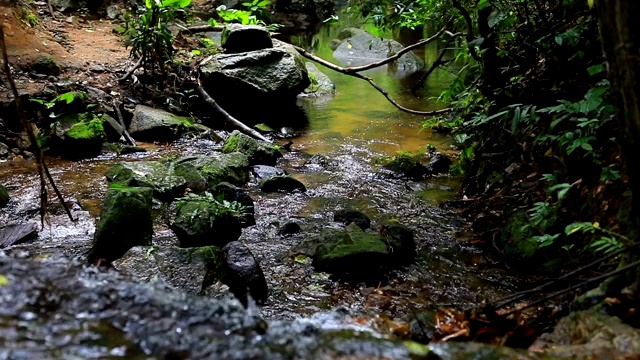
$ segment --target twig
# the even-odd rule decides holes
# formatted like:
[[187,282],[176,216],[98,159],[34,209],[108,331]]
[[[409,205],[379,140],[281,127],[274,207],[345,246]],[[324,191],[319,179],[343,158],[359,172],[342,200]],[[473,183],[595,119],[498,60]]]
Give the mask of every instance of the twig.
[[223,31],[225,27],[223,26],[200,25],[198,26],[192,26],[185,28],[181,29],[180,33],[191,32],[189,33],[208,32],[218,32]]
[[143,56],[141,56],[133,67],[122,77],[118,79],[120,83],[121,83],[127,80],[133,73],[133,72],[141,66],[143,60]]
[[59,191],[46,165],[42,150],[38,144],[36,136],[33,130],[32,125],[28,120],[23,107],[14,81],[11,74],[4,36],[4,31],[2,26],[0,26],[0,47],[2,51],[3,67],[9,84],[13,94],[17,112],[23,127],[33,148],[40,180],[40,214],[42,227],[44,224],[44,219],[47,202],[47,192],[45,175],[48,179],[56,194],[58,199],[65,210],[71,221],[76,221],[73,217],[62,195]]
[[[385,97],[391,104],[402,111],[416,115],[427,116],[431,116],[446,113],[452,111],[452,108],[448,108],[431,111],[420,111],[407,108],[401,105],[390,96],[388,92],[378,85],[369,77],[356,72],[355,73],[349,70],[350,68],[341,67],[316,56],[308,52],[305,49],[295,46],[294,47],[301,55],[326,67],[337,72],[358,78],[366,81]],[[369,69],[368,64],[365,68]]]
[[239,128],[244,132],[260,140],[270,143],[272,143],[272,141],[266,138],[261,134],[255,130],[247,126],[243,123],[236,119],[223,109],[206,91],[202,86],[198,85],[197,89],[204,101],[214,109],[220,114],[222,115],[225,121]]
[[469,13],[462,5],[458,0],[452,0],[453,6],[460,12],[464,19],[467,27],[466,31],[466,39],[470,55],[474,58],[477,62],[482,63],[481,59],[476,51],[475,47],[471,44],[474,39],[473,28],[473,23],[471,17]]
[[438,58],[432,64],[425,74],[424,73],[421,77],[412,88],[412,92],[416,91],[423,86],[426,81],[435,69],[443,65],[447,64],[450,60],[446,61],[441,61],[446,53],[449,43],[449,41],[446,46],[441,51]]
[[566,293],[574,290],[591,284],[621,273],[634,268],[640,266],[640,260],[635,262],[634,262],[610,272],[601,275],[564,289],[551,294],[543,298],[526,305],[526,306],[515,309],[503,315],[505,317],[528,308],[540,305],[549,300]]
[[114,99],[113,104],[115,108],[118,120],[118,122],[123,128],[123,135],[132,146],[136,146],[136,142],[135,141],[130,135],[127,130],[120,108],[120,104]]

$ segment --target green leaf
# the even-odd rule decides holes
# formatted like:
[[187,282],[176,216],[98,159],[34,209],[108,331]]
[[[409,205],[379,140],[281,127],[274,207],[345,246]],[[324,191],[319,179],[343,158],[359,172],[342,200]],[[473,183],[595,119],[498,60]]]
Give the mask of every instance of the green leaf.
[[58,96],[55,101],[63,101],[67,103],[65,104],[69,104],[74,101],[76,97],[76,93],[74,92],[68,92]]
[[601,64],[596,64],[598,65],[594,65],[586,69],[590,76],[592,76],[598,74],[604,71],[604,66]]
[[593,8],[594,4],[594,0],[587,0],[587,3],[590,9]]
[[8,278],[4,275],[0,274],[0,286],[6,286],[10,283]]

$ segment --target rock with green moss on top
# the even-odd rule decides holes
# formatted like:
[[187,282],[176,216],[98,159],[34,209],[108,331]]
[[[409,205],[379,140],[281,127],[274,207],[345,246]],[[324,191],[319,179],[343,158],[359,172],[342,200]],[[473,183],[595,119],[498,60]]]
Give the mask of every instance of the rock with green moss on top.
[[55,150],[59,150],[62,155],[74,159],[80,159],[94,157],[100,154],[106,136],[103,124],[103,119],[91,113],[82,113],[80,114],[67,114],[59,118],[55,125],[55,129],[54,133],[55,137],[51,143]]
[[171,227],[180,242],[181,247],[222,246],[239,238],[242,228],[240,221],[244,215],[244,208],[238,202],[228,202],[206,193],[202,195],[189,194],[176,202],[175,216]]
[[400,154],[387,159],[383,160],[383,167],[396,173],[398,176],[411,178],[414,179],[419,179],[424,177],[427,173],[427,168],[418,161],[413,157],[407,154]]
[[283,157],[278,146],[261,141],[255,139],[236,130],[229,137],[225,142],[223,149],[223,153],[228,153],[239,152],[244,154],[248,157],[250,165],[275,165],[278,158]]
[[152,188],[111,187],[107,192],[100,217],[96,227],[93,246],[88,257],[89,262],[94,263],[101,261],[111,262],[121,257],[132,247],[142,245],[150,245],[153,233],[151,210],[152,210]]
[[359,280],[375,279],[389,269],[411,262],[415,254],[415,245],[411,231],[399,224],[395,225],[391,224],[386,226],[394,226],[393,230],[380,233],[364,231],[354,223],[343,230],[328,229],[323,231],[317,236],[310,238],[293,251],[312,257],[314,267],[320,271],[325,271],[341,278]]
[[181,172],[196,171],[202,175],[206,180],[209,190],[222,182],[227,182],[237,186],[241,186],[248,182],[250,169],[248,158],[244,154],[237,152],[225,154],[216,154],[208,156],[196,156],[181,158],[174,162],[176,171]]
[[188,117],[184,117],[173,114],[163,110],[153,108],[143,105],[137,105],[134,110],[133,117],[129,126],[129,132],[134,139],[144,141],[173,141],[177,139],[185,133],[192,123],[192,119]]
[[221,280],[223,275],[223,263],[221,249],[215,246],[211,246],[196,248],[164,247],[147,246],[138,246],[132,248],[120,259],[112,264],[119,272],[128,274],[137,280],[147,282],[160,279],[175,288],[196,295],[210,295],[215,290],[210,286]]
[[259,185],[260,189],[264,192],[293,192],[295,191],[306,192],[306,187],[303,183],[289,175],[283,175],[279,176],[275,176],[260,180]]
[[164,201],[170,201],[182,195],[187,187],[187,180],[182,176],[176,174],[172,163],[168,162],[154,161],[137,161],[135,162],[122,162],[112,167],[106,174],[107,180],[111,183],[129,187],[147,187],[153,189],[153,194],[155,198]]
[[62,69],[52,56],[48,55],[42,55],[37,58],[31,65],[31,70],[37,74],[57,76],[61,73]]
[[8,191],[4,185],[0,185],[0,208],[4,207],[9,203],[10,199],[10,197]]

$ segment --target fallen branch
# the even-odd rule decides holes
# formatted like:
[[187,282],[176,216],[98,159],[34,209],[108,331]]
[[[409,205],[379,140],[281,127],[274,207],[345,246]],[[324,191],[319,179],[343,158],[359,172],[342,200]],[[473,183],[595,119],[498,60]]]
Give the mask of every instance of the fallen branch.
[[415,92],[422,87],[428,78],[432,73],[435,69],[450,62],[452,60],[443,61],[443,58],[447,51],[447,48],[449,44],[448,42],[447,45],[441,51],[438,58],[432,64],[425,74],[423,74],[419,80],[415,83],[411,90],[413,92]]
[[127,80],[133,73],[133,72],[141,66],[143,60],[143,56],[141,56],[133,67],[122,77],[118,79],[119,83],[121,83]]
[[197,89],[204,101],[221,115],[225,121],[240,129],[244,132],[260,140],[270,143],[272,142],[257,131],[247,126],[243,123],[236,119],[223,109],[206,91],[202,86],[198,85]]
[[33,130],[32,125],[28,120],[23,107],[14,81],[11,74],[4,36],[4,31],[2,26],[0,26],[0,47],[2,51],[3,67],[10,87],[13,94],[16,107],[21,123],[33,148],[34,157],[35,157],[39,175],[40,183],[40,209],[41,225],[44,226],[44,220],[47,203],[48,194],[46,184],[45,176],[49,181],[57,197],[71,221],[76,221],[73,217],[70,210],[56,185],[54,180],[51,175],[45,162],[42,150],[38,144],[36,136]]
[[[391,104],[402,111],[416,115],[427,116],[431,116],[446,113],[452,111],[452,108],[448,108],[430,111],[420,111],[407,108],[401,105],[390,96],[388,92],[378,85],[369,77],[356,72],[349,71],[353,68],[344,68],[316,56],[308,52],[305,49],[295,46],[294,47],[301,55],[330,69],[340,73],[358,78],[366,81],[385,97]],[[371,69],[368,65],[360,68]],[[389,59],[385,59],[384,61]],[[388,62],[393,60],[389,60]]]
[[128,132],[120,109],[120,104],[114,99],[113,103],[117,116],[118,123],[123,127],[123,134],[125,138],[132,146],[136,146],[136,142],[135,141]]
[[181,33],[189,32],[189,33],[210,32],[218,32],[223,31],[225,27],[223,26],[222,26],[201,25],[197,26],[192,26],[181,29]]

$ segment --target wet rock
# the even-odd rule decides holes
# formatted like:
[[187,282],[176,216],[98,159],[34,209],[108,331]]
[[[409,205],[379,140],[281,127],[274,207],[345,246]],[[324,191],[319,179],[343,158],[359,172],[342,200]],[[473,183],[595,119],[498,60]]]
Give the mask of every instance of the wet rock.
[[288,235],[295,234],[301,231],[301,228],[299,224],[295,222],[291,221],[290,222],[286,222],[286,223],[279,227],[278,232],[281,235]]
[[287,172],[284,170],[276,167],[263,165],[257,165],[253,167],[252,174],[259,180],[271,178],[277,176],[282,176],[287,175]]
[[38,74],[56,76],[60,75],[62,70],[60,66],[50,55],[44,55],[39,57],[32,63],[31,68],[32,71]]
[[178,116],[160,109],[156,109],[143,105],[136,105],[131,122],[129,126],[129,132],[131,136],[137,140],[146,141],[174,141],[184,134],[188,126],[192,122],[192,118]]
[[426,173],[430,175],[435,175],[443,173],[448,173],[452,162],[445,154],[441,153],[437,153],[431,158],[429,163],[426,167]]
[[67,157],[74,159],[80,159],[94,157],[100,154],[102,150],[102,145],[106,137],[102,118],[90,113],[84,113],[80,114],[67,114],[60,117],[56,122],[54,133],[56,137],[50,141],[54,148]]
[[249,249],[241,243],[237,241],[233,241],[223,247],[222,250],[225,267],[226,267],[225,276],[223,280],[238,299],[246,306],[248,301],[247,294],[251,295],[254,300],[259,303],[263,303],[268,298],[268,286],[262,270]]
[[[389,39],[383,39],[365,32],[359,32],[351,37],[344,39],[334,52],[333,56],[345,66],[355,66],[364,65],[379,60],[385,59],[398,53],[404,46],[395,40]],[[424,63],[418,56],[409,51],[392,64],[393,69],[401,73],[412,73],[420,70],[424,67]]]
[[383,223],[379,232],[383,239],[393,250],[393,257],[395,257],[399,263],[405,263],[414,258],[416,254],[416,246],[414,238],[414,231],[395,220],[390,220]]
[[226,204],[218,201],[209,194],[202,195],[204,196],[192,195],[179,199],[176,204],[176,212],[174,220],[171,227],[180,242],[181,247],[216,246],[223,246],[229,242],[237,240],[241,234],[240,215],[229,203]]
[[126,145],[122,145],[118,150],[117,153],[120,155],[125,155],[135,153],[140,153],[147,152],[147,149],[144,148],[139,146]]
[[259,164],[268,165],[275,165],[278,158],[283,157],[279,150],[275,145],[269,144],[255,139],[236,130],[235,130],[225,142],[222,151],[226,153],[240,152],[246,155],[249,161],[250,165],[255,165]]
[[101,259],[111,262],[123,256],[130,248],[140,245],[144,246],[151,245],[153,231],[151,211],[153,190],[149,188],[126,188],[110,188],[107,192],[100,217],[96,225],[94,243],[89,254],[88,261],[93,263]]
[[430,311],[426,311],[415,314],[410,323],[410,335],[412,340],[422,343],[429,343],[434,337],[436,333],[435,313]]
[[15,224],[0,228],[0,248],[3,248],[27,242],[28,241],[37,238],[38,233],[38,229],[36,224],[32,223],[26,223],[22,224]]
[[311,157],[306,161],[305,166],[316,167],[321,167],[325,169],[326,169],[333,166],[337,166],[337,161],[331,159],[324,155],[320,154],[316,154]]
[[[248,158],[244,154],[237,152],[226,154],[217,154],[206,156],[201,156],[187,157],[179,159],[175,162],[176,172],[193,170],[194,169],[201,174],[207,182],[208,189],[212,189],[216,185],[222,182],[227,182],[239,186],[244,185],[249,179],[249,170],[250,170]],[[182,176],[186,177],[188,176],[182,173]]]
[[6,187],[5,186],[0,184],[0,208],[4,207],[8,204],[10,200],[10,196]]
[[10,152],[9,148],[10,147],[3,143],[0,143],[0,159],[4,159],[8,157]]
[[374,279],[389,269],[408,263],[413,259],[404,255],[415,252],[415,244],[412,249],[410,244],[387,235],[365,232],[353,223],[345,230],[326,229],[322,231],[319,235],[308,240],[294,251],[301,251],[313,258],[313,266],[320,271],[324,271],[345,279],[351,280]]
[[336,89],[334,84],[328,76],[323,73],[317,68],[315,64],[310,62],[306,62],[305,65],[307,69],[309,76],[311,84],[302,92],[308,95],[312,95],[316,97],[322,97],[326,96],[333,97],[336,93]]
[[191,294],[203,294],[206,288],[222,278],[222,254],[220,248],[212,246],[192,248],[142,246],[137,246],[132,248],[121,258],[112,264],[120,272],[129,274],[136,280],[148,282],[159,279],[173,287]]
[[183,194],[187,186],[187,180],[182,176],[176,174],[171,163],[156,161],[137,161],[135,162],[122,162],[112,167],[106,174],[107,179],[110,183],[128,187],[143,187],[153,189],[153,196],[163,201],[170,201]]
[[103,125],[107,141],[112,142],[116,142],[120,141],[120,140],[123,135],[124,131],[124,126],[120,125],[118,121],[112,117],[107,114],[102,115]]
[[288,175],[282,176],[275,176],[270,178],[264,179],[259,182],[259,186],[262,191],[267,192],[277,192],[279,191],[292,192],[297,190],[302,192],[306,192],[306,187],[298,180]]
[[593,310],[575,312],[560,320],[554,329],[553,333],[542,335],[529,349],[539,351],[549,356],[560,358],[620,358],[640,354],[640,330],[623,323],[619,318],[603,314]]
[[[188,294],[171,288],[161,281],[143,283],[131,281],[130,277],[115,271],[101,272],[77,262],[52,256],[29,259],[0,258],[0,272],[7,281],[0,289],[0,297],[3,301],[3,316],[0,325],[0,357],[22,359],[62,358],[67,359],[90,358],[226,359],[330,359],[338,358],[385,359],[426,358],[430,351],[429,347],[409,342],[390,339],[354,327],[355,320],[347,314],[338,320],[327,319],[328,315],[318,314],[310,318],[265,322],[254,307],[244,309],[238,301],[230,299],[217,300]],[[442,355],[453,355],[446,349],[442,349]],[[451,344],[433,346],[440,351],[439,347]]]
[[359,211],[351,209],[343,209],[335,212],[334,215],[334,221],[343,223],[347,225],[354,223],[359,227],[364,230],[369,229],[371,221],[367,215]]
[[273,44],[269,33],[265,27],[256,25],[228,24],[222,34],[222,44],[225,49],[225,53],[230,54],[240,53],[265,49],[272,48]]
[[399,155],[395,156],[388,160],[383,164],[383,167],[396,173],[401,176],[408,177],[414,179],[419,179],[423,178],[427,171],[426,167],[412,157],[408,155],[404,154]]
[[245,207],[245,212],[240,216],[239,220],[242,227],[248,227],[256,224],[255,219],[255,211],[253,199],[242,189],[226,182],[222,182],[213,187],[210,191],[214,197],[222,196],[224,200],[231,202],[236,202]]

